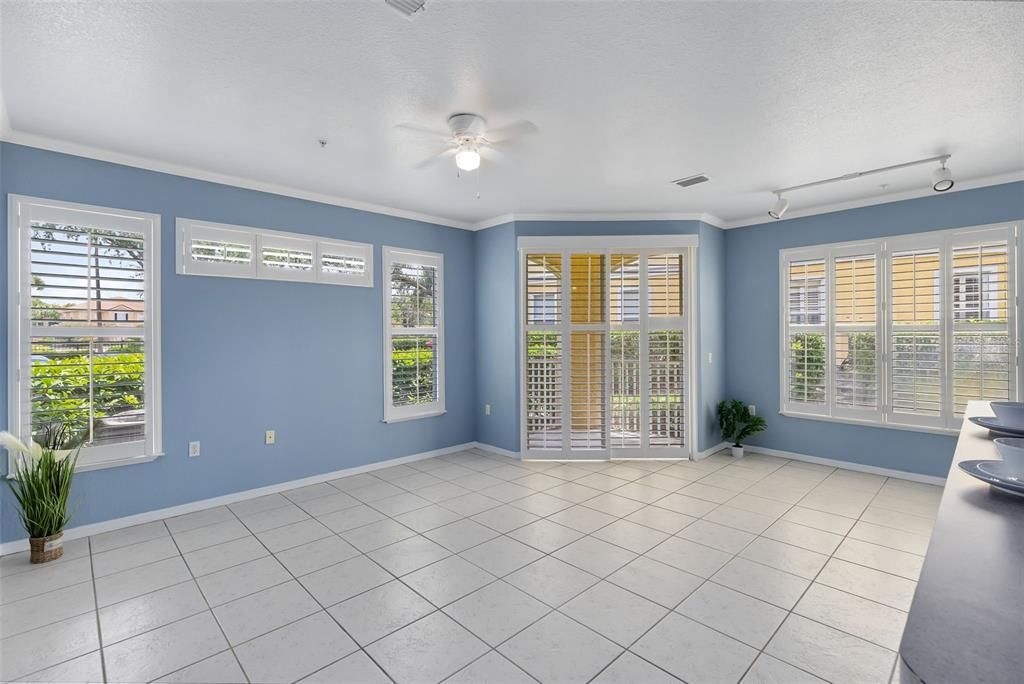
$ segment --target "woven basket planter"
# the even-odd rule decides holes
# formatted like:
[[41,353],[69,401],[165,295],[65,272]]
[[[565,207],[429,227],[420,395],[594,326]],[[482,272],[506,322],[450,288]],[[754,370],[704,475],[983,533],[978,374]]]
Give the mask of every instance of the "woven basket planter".
[[30,562],[34,564],[50,562],[59,558],[63,555],[64,550],[63,545],[63,532],[59,532],[55,534],[46,537],[36,538],[30,538]]

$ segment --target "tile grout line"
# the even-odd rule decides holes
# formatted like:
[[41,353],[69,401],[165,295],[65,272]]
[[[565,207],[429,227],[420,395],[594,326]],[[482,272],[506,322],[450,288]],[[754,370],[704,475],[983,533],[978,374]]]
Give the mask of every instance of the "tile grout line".
[[[814,585],[827,563],[835,557],[835,553],[839,548],[848,536],[849,532],[853,527],[852,525],[845,535],[843,535],[843,540],[838,543],[829,557],[819,570],[811,581],[804,590],[791,609],[788,610],[786,615],[760,650],[757,655],[740,678],[742,680],[753,666],[756,661],[762,654],[766,654],[765,651],[774,639],[784,624],[788,621],[791,616],[795,614],[802,618],[807,619],[839,632],[858,639],[867,643],[873,643],[832,626],[796,613],[795,610],[806,594],[809,589]],[[807,672],[813,676],[817,677],[818,675],[800,666],[769,653],[768,655],[802,671]],[[870,502],[876,498],[878,493],[889,479],[887,476],[881,484],[876,492],[862,510],[861,515],[870,506]],[[898,660],[898,649],[895,653]],[[860,521],[860,515],[856,520]]]
[[[277,558],[273,551],[269,549],[264,542],[253,534],[253,535],[257,540],[267,551],[284,570],[290,575],[292,579],[288,581],[293,581],[319,606],[321,611],[331,619],[346,636],[356,646],[356,650],[349,653],[328,663],[322,667],[312,672],[304,674],[303,678],[307,677],[328,667],[330,667],[357,652],[361,652],[375,664],[388,678],[393,680],[381,666],[363,647],[335,617],[320,601],[317,597],[313,595],[292,571]],[[282,628],[308,618],[319,613],[312,613],[314,614],[303,616],[284,625],[276,627],[274,629],[252,638],[242,643],[247,643],[272,633]],[[234,514],[241,524],[248,529],[248,528],[238,515],[232,510],[232,514]],[[356,549],[360,551],[361,555],[371,562],[375,562],[370,558],[360,550]],[[245,673],[248,679],[248,673],[246,672],[244,667],[242,667],[243,673]],[[386,569],[382,568],[387,574],[392,575]],[[360,556],[355,556],[347,560],[351,560]],[[370,591],[373,589],[369,589],[366,591]],[[214,614],[215,620],[216,618],[216,614]],[[230,644],[230,640],[228,640],[229,646]],[[239,660],[239,664],[241,667],[241,663]],[[227,639],[226,634],[225,637]],[[237,653],[236,658],[237,660]]]
[[[177,541],[170,532],[164,520],[164,525],[168,532],[179,553],[183,563],[188,571],[192,581],[207,607],[207,609],[221,633],[227,646],[227,650],[229,650],[234,658],[247,682],[251,681],[248,675],[237,656],[232,645],[215,613],[191,568],[185,560],[183,555],[177,545]],[[182,667],[159,676],[162,677],[175,673],[204,661],[224,651],[219,651],[214,654],[188,664]],[[182,619],[182,620],[190,618],[201,613],[197,613],[191,616]]]
[[101,667],[101,674],[104,682],[108,681],[106,665],[106,659],[103,641],[102,626],[99,613],[98,596],[96,585],[96,578],[93,565],[92,550],[92,538],[87,538],[87,548],[89,553],[90,565],[90,574],[92,582],[93,598],[95,609],[95,617],[97,632],[98,647]]

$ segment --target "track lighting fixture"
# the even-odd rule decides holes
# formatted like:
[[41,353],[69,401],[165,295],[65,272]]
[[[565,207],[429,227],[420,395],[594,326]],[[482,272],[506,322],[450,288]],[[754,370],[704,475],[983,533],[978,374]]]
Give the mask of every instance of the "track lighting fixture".
[[940,163],[940,168],[936,169],[933,174],[933,190],[937,192],[944,192],[950,189],[954,186],[954,182],[952,174],[946,165],[946,159],[942,159]]
[[950,190],[954,185],[954,180],[951,172],[946,164],[951,155],[944,154],[927,158],[844,175],[779,189],[772,191],[776,195],[777,199],[768,213],[774,219],[780,219],[788,208],[789,202],[782,196],[785,193],[837,182],[853,180],[870,175],[937,161],[940,162],[940,167],[934,171],[932,189],[937,192],[944,192]]
[[782,218],[788,208],[789,204],[788,200],[782,197],[781,193],[776,193],[777,199],[768,213],[770,217],[777,220]]

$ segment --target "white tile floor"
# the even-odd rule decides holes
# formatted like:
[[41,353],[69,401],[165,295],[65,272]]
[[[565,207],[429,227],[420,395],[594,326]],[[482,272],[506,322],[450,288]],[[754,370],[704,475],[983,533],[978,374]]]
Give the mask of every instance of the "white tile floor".
[[3,681],[116,682],[581,682],[612,683],[888,682],[941,490],[937,487],[758,455],[735,461],[722,453],[696,463],[523,463],[477,451],[469,451],[319,484],[70,542],[63,560],[31,567],[24,553],[0,558],[0,655]]

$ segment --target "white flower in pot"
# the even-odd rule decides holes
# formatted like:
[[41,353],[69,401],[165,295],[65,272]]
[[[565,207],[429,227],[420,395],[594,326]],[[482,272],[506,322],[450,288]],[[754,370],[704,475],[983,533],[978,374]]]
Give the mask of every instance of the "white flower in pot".
[[744,454],[743,440],[766,429],[767,425],[766,420],[760,416],[753,415],[746,404],[738,400],[722,400],[717,406],[717,412],[720,428],[724,439],[732,441],[731,451],[734,458],[742,458]]

